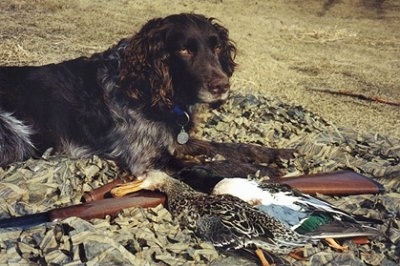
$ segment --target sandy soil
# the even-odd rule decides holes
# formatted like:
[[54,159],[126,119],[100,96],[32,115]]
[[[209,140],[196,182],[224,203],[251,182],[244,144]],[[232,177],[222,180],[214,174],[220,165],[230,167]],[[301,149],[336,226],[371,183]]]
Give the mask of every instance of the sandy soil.
[[393,101],[400,101],[400,29],[400,3],[396,0],[301,0],[281,1],[223,0],[196,0],[174,1],[148,0],[137,1],[119,0],[75,0],[67,1],[45,0],[1,0],[0,5],[0,65],[41,64],[60,61],[103,50],[122,38],[135,32],[143,23],[152,18],[180,12],[193,12],[215,17],[230,29],[231,36],[238,46],[237,60],[239,67],[233,78],[233,89],[278,97],[287,102],[304,106],[326,119],[344,127],[351,127],[361,131],[375,132],[400,137],[400,107],[360,100],[352,97],[332,95],[309,90],[311,88],[341,90],[381,97]]

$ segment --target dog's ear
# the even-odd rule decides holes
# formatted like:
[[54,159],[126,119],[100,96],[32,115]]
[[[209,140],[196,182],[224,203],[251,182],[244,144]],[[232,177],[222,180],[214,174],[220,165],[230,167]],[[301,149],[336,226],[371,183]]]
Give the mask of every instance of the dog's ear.
[[235,45],[233,41],[229,39],[229,33],[228,29],[217,23],[216,23],[214,18],[210,18],[210,22],[216,30],[219,36],[221,43],[220,42],[221,48],[220,59],[221,65],[225,73],[230,77],[233,73],[237,64],[234,61],[234,60],[236,56],[236,49]]
[[119,82],[120,87],[125,90],[129,97],[143,101],[153,106],[162,105],[170,108],[172,105],[172,97],[173,93],[172,80],[169,71],[168,63],[169,55],[166,49],[165,40],[167,26],[163,18],[153,19],[146,23],[138,33],[128,40],[128,44],[122,53],[122,57]]

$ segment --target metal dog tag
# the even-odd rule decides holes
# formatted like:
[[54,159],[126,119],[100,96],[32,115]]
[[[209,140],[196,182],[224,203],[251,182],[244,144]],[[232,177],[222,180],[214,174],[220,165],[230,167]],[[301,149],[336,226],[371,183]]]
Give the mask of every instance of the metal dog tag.
[[189,134],[185,131],[184,127],[182,127],[180,132],[177,136],[177,142],[182,145],[182,144],[186,144],[188,142],[189,138]]

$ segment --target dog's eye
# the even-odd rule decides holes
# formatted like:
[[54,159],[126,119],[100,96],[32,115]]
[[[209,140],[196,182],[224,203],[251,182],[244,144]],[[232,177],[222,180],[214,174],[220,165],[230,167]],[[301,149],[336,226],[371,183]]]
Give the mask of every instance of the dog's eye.
[[183,57],[190,57],[194,54],[193,53],[190,49],[186,48],[181,48],[183,49],[178,50],[178,54]]
[[218,45],[214,47],[214,53],[218,55],[221,53],[222,49],[223,48],[219,45]]

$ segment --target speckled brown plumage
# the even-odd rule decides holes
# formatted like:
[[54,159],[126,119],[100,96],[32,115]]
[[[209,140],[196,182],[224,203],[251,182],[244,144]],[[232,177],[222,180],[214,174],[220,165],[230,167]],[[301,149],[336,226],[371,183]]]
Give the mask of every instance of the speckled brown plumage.
[[274,218],[268,216],[258,210],[239,198],[229,195],[209,195],[195,191],[186,184],[171,177],[162,172],[156,171],[151,171],[144,180],[140,182],[139,189],[158,190],[165,193],[168,199],[168,208],[173,216],[177,218],[181,225],[189,228],[196,232],[201,238],[211,242],[218,247],[237,249],[253,245],[277,253],[288,253],[293,249],[302,246],[312,239],[299,235]]

